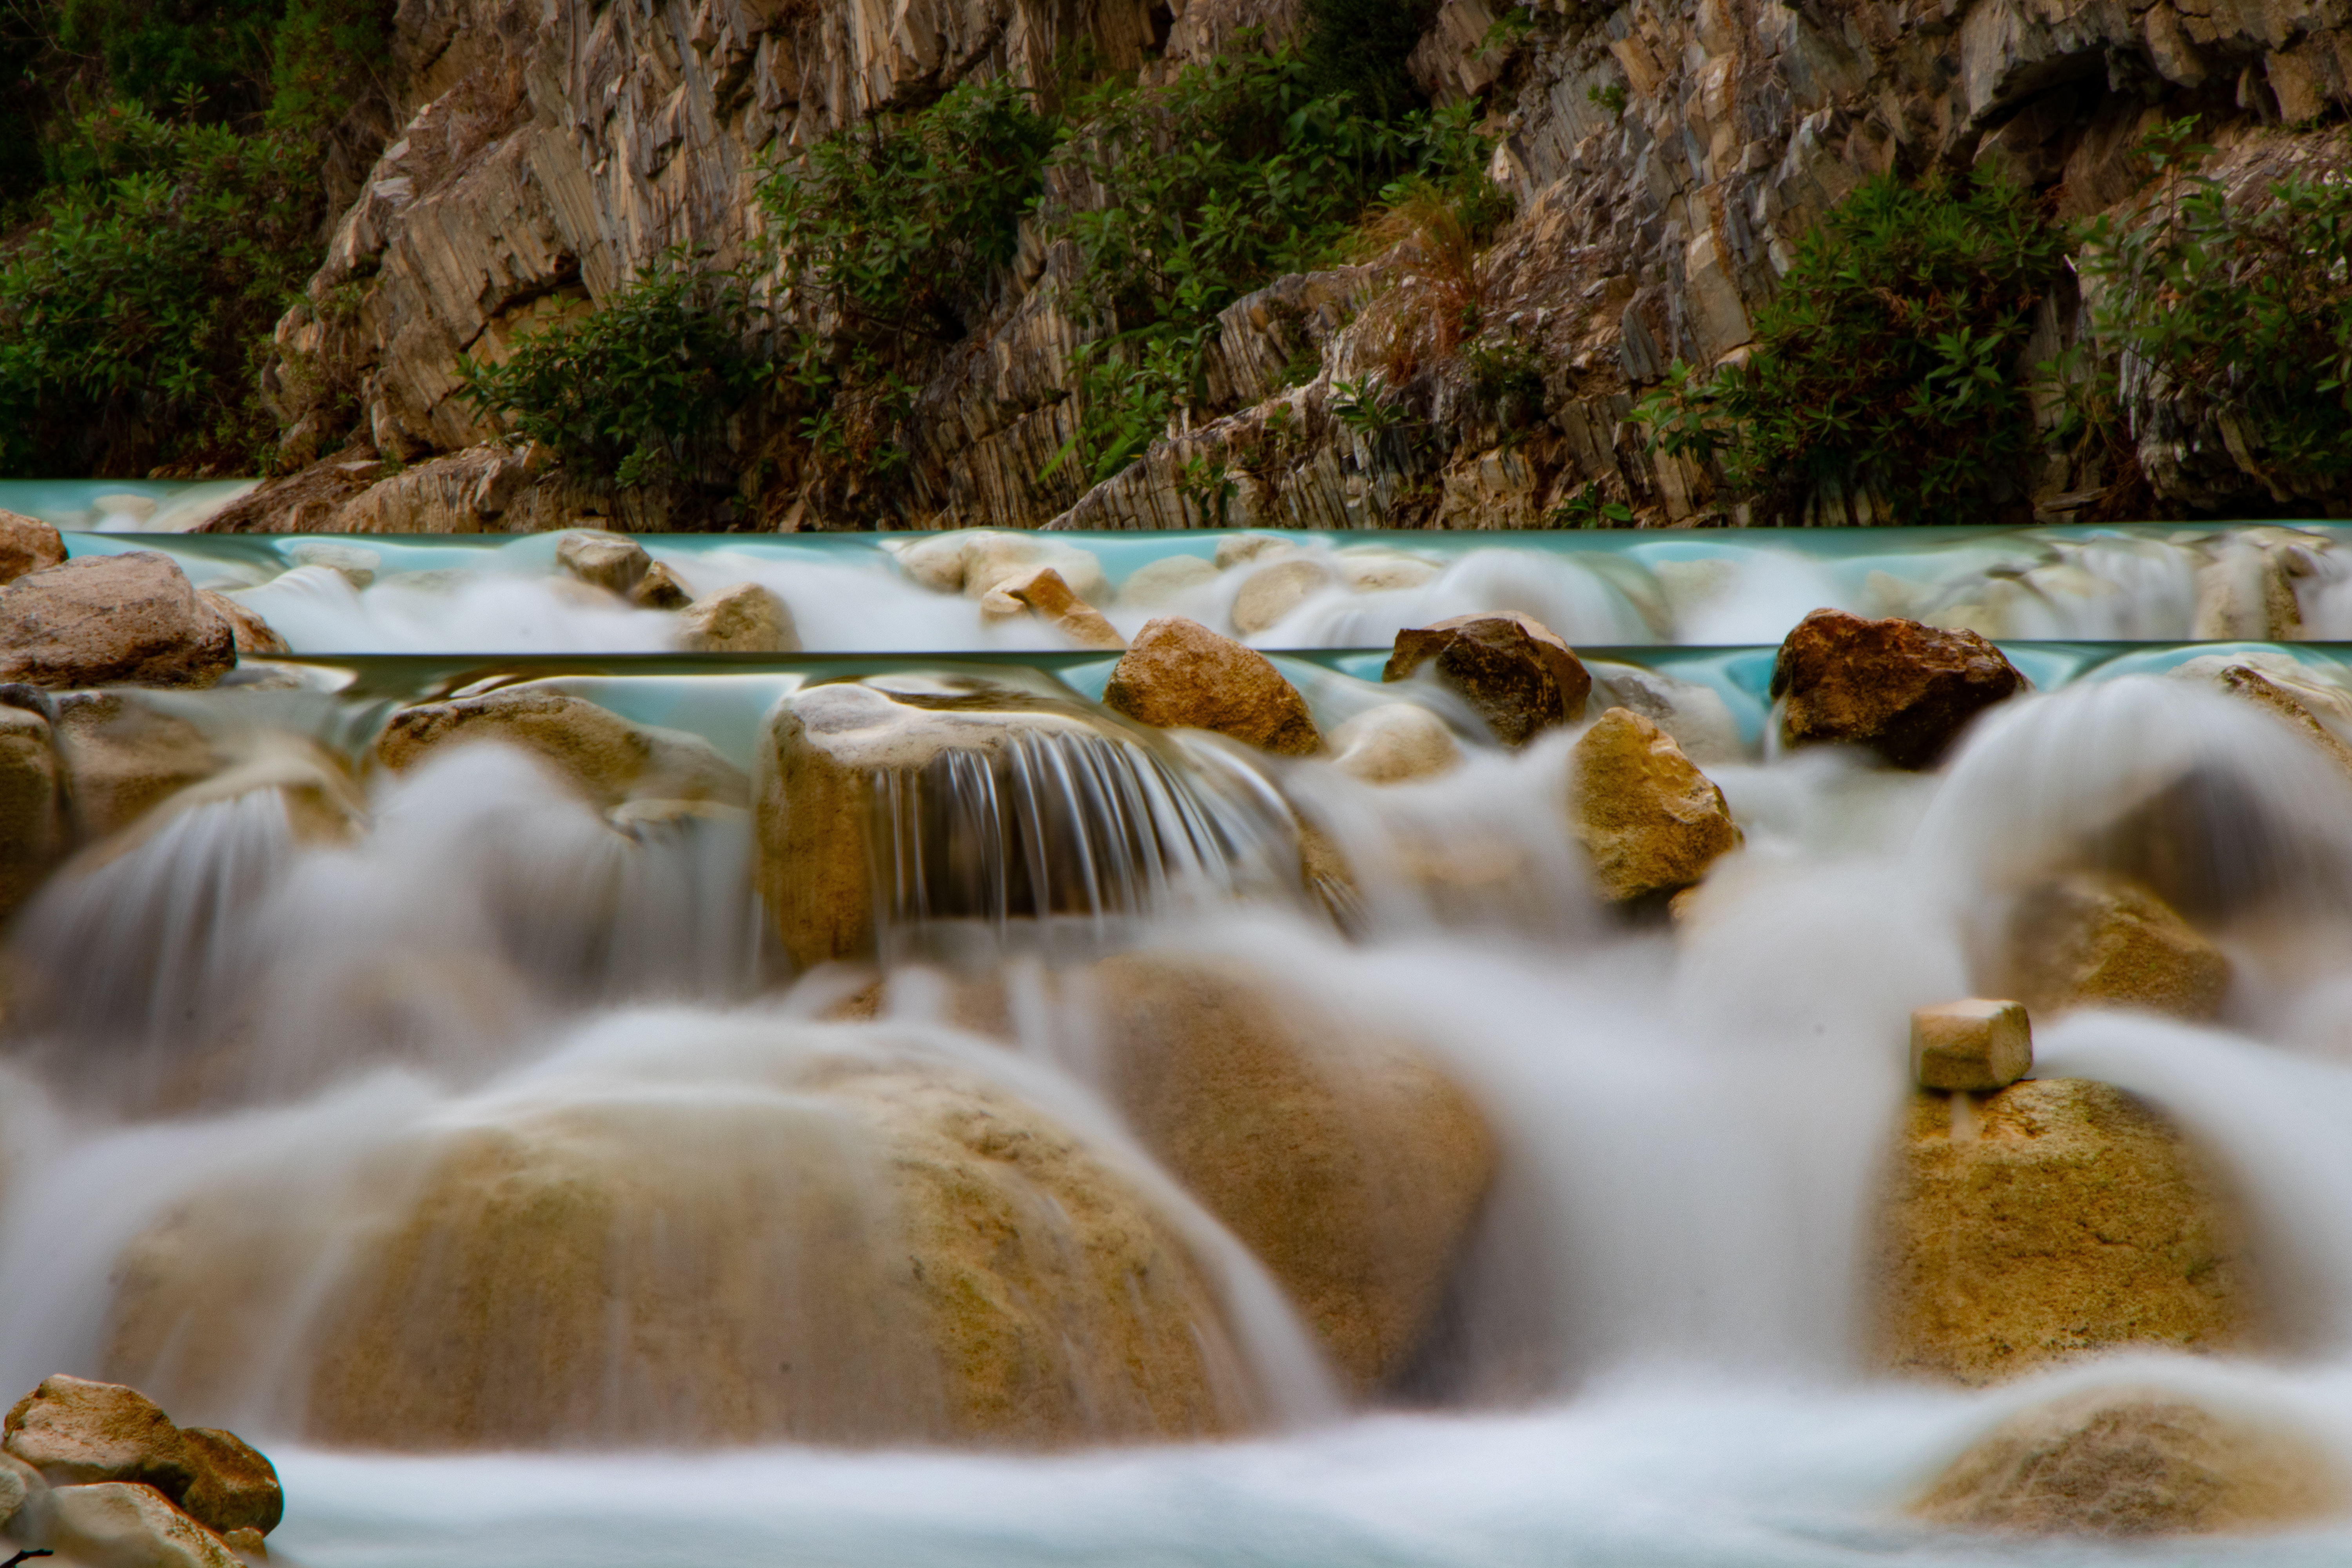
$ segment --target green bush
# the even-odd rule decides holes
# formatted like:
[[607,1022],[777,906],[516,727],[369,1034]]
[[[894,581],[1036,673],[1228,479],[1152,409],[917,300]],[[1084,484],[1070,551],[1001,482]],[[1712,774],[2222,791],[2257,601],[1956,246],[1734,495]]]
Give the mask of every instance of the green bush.
[[724,424],[772,382],[775,368],[750,346],[759,318],[745,273],[699,268],[676,255],[645,269],[586,314],[522,338],[503,363],[460,363],[467,398],[524,437],[544,443],[577,470],[625,485],[696,473],[702,458],[718,453]]
[[1728,480],[1759,500],[1761,520],[1793,519],[1818,485],[1866,486],[1887,502],[1897,523],[1978,521],[2003,478],[2015,479],[2035,438],[2029,398],[2011,370],[2030,331],[2032,310],[2065,266],[2064,237],[2021,191],[2002,183],[1931,178],[1913,187],[1886,177],[1864,184],[1801,240],[1778,296],[1757,314],[1755,347],[1744,362],[1704,377],[1681,363],[1635,412],[1666,452],[1721,460]]
[[2135,359],[2187,403],[2186,415],[2217,422],[2239,464],[2265,483],[2277,502],[2342,496],[2352,475],[2352,179],[2339,172],[2290,178],[2233,206],[2218,181],[2191,172],[2205,149],[2193,142],[2194,121],[2165,127],[2145,148],[2161,177],[2156,192],[2121,226],[2102,216],[2085,232],[2085,270],[2103,286],[2095,323],[2104,346]]
[[1422,104],[1423,97],[1405,71],[1406,60],[1439,11],[1439,0],[1305,0],[1302,57],[1308,89],[1318,96],[1347,95],[1360,110],[1380,118],[1392,118]]
[[42,195],[37,225],[0,256],[0,472],[20,475],[64,472],[253,471],[275,433],[257,398],[257,375],[273,325],[314,265],[319,195],[301,142],[280,133],[241,134],[226,127],[169,123],[120,102],[83,118],[57,159],[69,177]]

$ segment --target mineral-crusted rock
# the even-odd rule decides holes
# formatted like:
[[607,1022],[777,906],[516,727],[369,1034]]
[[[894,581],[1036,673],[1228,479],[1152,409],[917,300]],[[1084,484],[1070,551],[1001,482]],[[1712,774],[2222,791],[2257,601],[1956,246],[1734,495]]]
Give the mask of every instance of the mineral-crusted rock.
[[235,634],[229,621],[205,604],[175,563],[160,553],[142,552],[83,557],[17,578],[0,591],[0,679],[56,688],[110,684],[211,685],[235,666]]
[[742,773],[698,735],[629,722],[593,703],[532,683],[499,689],[481,696],[412,706],[395,714],[376,743],[376,754],[387,767],[404,773],[445,745],[497,742],[521,748],[547,763],[600,809],[608,811],[629,800],[706,801],[736,805],[748,804],[751,786]]
[[1396,1376],[1426,1337],[1494,1170],[1495,1146],[1477,1106],[1416,1047],[1288,1000],[1270,977],[1241,962],[1158,952],[1110,958],[1095,970],[1115,1098],[1148,1148],[1267,1264],[1352,1384],[1370,1393]]
[[1164,616],[1147,621],[1114,669],[1103,696],[1106,707],[1158,728],[1187,727],[1212,731],[1280,754],[1307,755],[1320,750],[1321,738],[1305,700],[1263,655],[1184,617]]
[[775,654],[799,652],[802,645],[789,607],[772,591],[757,584],[744,583],[722,589],[695,601],[680,615],[676,646],[688,652]]
[[1720,789],[1691,763],[1669,735],[1647,719],[1623,709],[1611,709],[1578,742],[1570,756],[1569,828],[1589,857],[1595,889],[1607,902],[1626,904],[1696,884],[1719,857],[1739,847],[1743,839]]
[[1335,728],[1330,739],[1336,766],[1364,783],[1381,784],[1439,776],[1454,769],[1462,763],[1462,751],[1444,721],[1424,708],[1413,703],[1385,703],[1365,710]]
[[1582,715],[1592,680],[1567,643],[1530,618],[1515,613],[1465,615],[1398,633],[1382,679],[1403,680],[1433,660],[1438,677],[1464,698],[1503,743],[1518,747],[1543,730],[1573,722]]
[[0,509],[0,584],[5,584],[26,574],[64,563],[68,553],[58,530],[37,519]]
[[651,558],[640,543],[624,535],[584,530],[568,532],[558,544],[555,558],[560,568],[577,580],[623,596],[630,595],[652,565]]
[[1930,1090],[1985,1092],[2002,1089],[2024,1077],[2032,1068],[2030,1022],[2025,1008],[2018,1003],[1996,999],[1972,998],[1916,1009],[1910,1018],[1910,1061],[1914,1082]]
[[2352,1500],[2352,1489],[2340,1464],[2312,1438],[2280,1423],[2217,1411],[2168,1390],[2125,1385],[2084,1389],[2028,1409],[2000,1425],[1952,1463],[1909,1509],[1914,1515],[1942,1525],[2035,1535],[2078,1535],[2130,1539],[2175,1534],[2252,1531],[2303,1522],[2340,1513]]
[[2257,1286],[2244,1254],[2243,1225],[2213,1170],[2158,1111],[2108,1084],[2063,1079],[2021,1081],[1980,1100],[1927,1092],[1914,1095],[1894,1154],[1875,1273],[1875,1355],[1887,1368],[1971,1384],[1997,1381],[2062,1361],[2126,1345],[2212,1350],[2245,1343],[2258,1326]]
[[983,617],[1001,620],[1031,614],[1055,628],[1076,647],[1104,650],[1125,650],[1126,640],[1097,610],[1076,595],[1054,567],[1035,565],[1000,582],[981,600]]
[[2229,959],[2145,886],[2123,878],[2084,872],[2052,879],[2020,897],[2007,935],[2008,990],[2035,1013],[2049,1015],[2082,1006],[2137,1008],[2195,1020],[2214,1016],[2228,989],[2232,970]]
[[1947,630],[1901,619],[1869,620],[1837,610],[1815,610],[1782,642],[1769,689],[1780,705],[1780,735],[1789,747],[1830,742],[1864,745],[1898,768],[1919,769],[1934,766],[1961,731],[1982,710],[2027,689],[2027,681],[1992,644],[1972,632]]

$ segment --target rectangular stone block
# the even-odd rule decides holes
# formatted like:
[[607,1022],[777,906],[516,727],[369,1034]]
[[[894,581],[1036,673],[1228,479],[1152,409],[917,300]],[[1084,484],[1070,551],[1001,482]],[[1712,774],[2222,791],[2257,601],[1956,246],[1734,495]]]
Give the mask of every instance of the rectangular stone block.
[[1912,1014],[1910,1058],[1914,1079],[1924,1089],[1949,1091],[1990,1091],[2023,1079],[2032,1067],[2030,1025],[2025,1006],[2014,1001],[1970,998],[1918,1009]]

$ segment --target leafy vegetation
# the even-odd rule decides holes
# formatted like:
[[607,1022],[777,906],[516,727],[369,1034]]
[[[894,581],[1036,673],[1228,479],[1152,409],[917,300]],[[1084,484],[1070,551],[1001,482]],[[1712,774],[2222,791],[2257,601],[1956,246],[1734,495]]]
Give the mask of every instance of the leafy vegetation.
[[2219,181],[2193,172],[2208,148],[2195,142],[2192,119],[2165,126],[2143,147],[2159,178],[2134,224],[2117,226],[2102,217],[2084,235],[2085,269],[2104,286],[2096,323],[2101,337],[2185,401],[2188,417],[2215,422],[2239,465],[2264,483],[2277,502],[2342,495],[2352,472],[2352,180],[2340,173],[2289,178],[2233,206]]
[[1635,412],[1667,453],[1720,460],[1730,482],[1758,497],[1761,520],[1793,520],[1818,486],[1864,487],[1887,501],[1895,522],[1979,521],[2001,478],[2015,475],[2036,439],[2027,395],[2011,372],[2028,334],[2032,309],[2065,265],[2065,237],[2020,189],[1993,181],[1931,177],[1914,187],[1887,177],[1867,183],[1800,242],[1778,297],[1758,314],[1755,347],[1746,360],[1705,376],[1681,363]]

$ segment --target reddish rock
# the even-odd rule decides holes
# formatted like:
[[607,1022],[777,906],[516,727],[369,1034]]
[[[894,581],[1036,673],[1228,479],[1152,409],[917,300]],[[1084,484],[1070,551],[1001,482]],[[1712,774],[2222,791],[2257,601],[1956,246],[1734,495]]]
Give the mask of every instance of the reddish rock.
[[1899,618],[1874,620],[1823,608],[1810,615],[1791,632],[1780,649],[1769,692],[1781,704],[1780,734],[1786,746],[1836,742],[1865,745],[1899,768],[1922,770],[1937,763],[1959,731],[1982,710],[2027,689],[2029,682],[1990,641],[1974,632],[1942,629]]
[[1455,689],[1504,744],[1519,747],[1543,730],[1569,723],[1581,716],[1591,687],[1591,677],[1566,642],[1531,618],[1513,612],[1459,616],[1423,627],[1399,632],[1382,679],[1402,681],[1433,660],[1440,678]]

